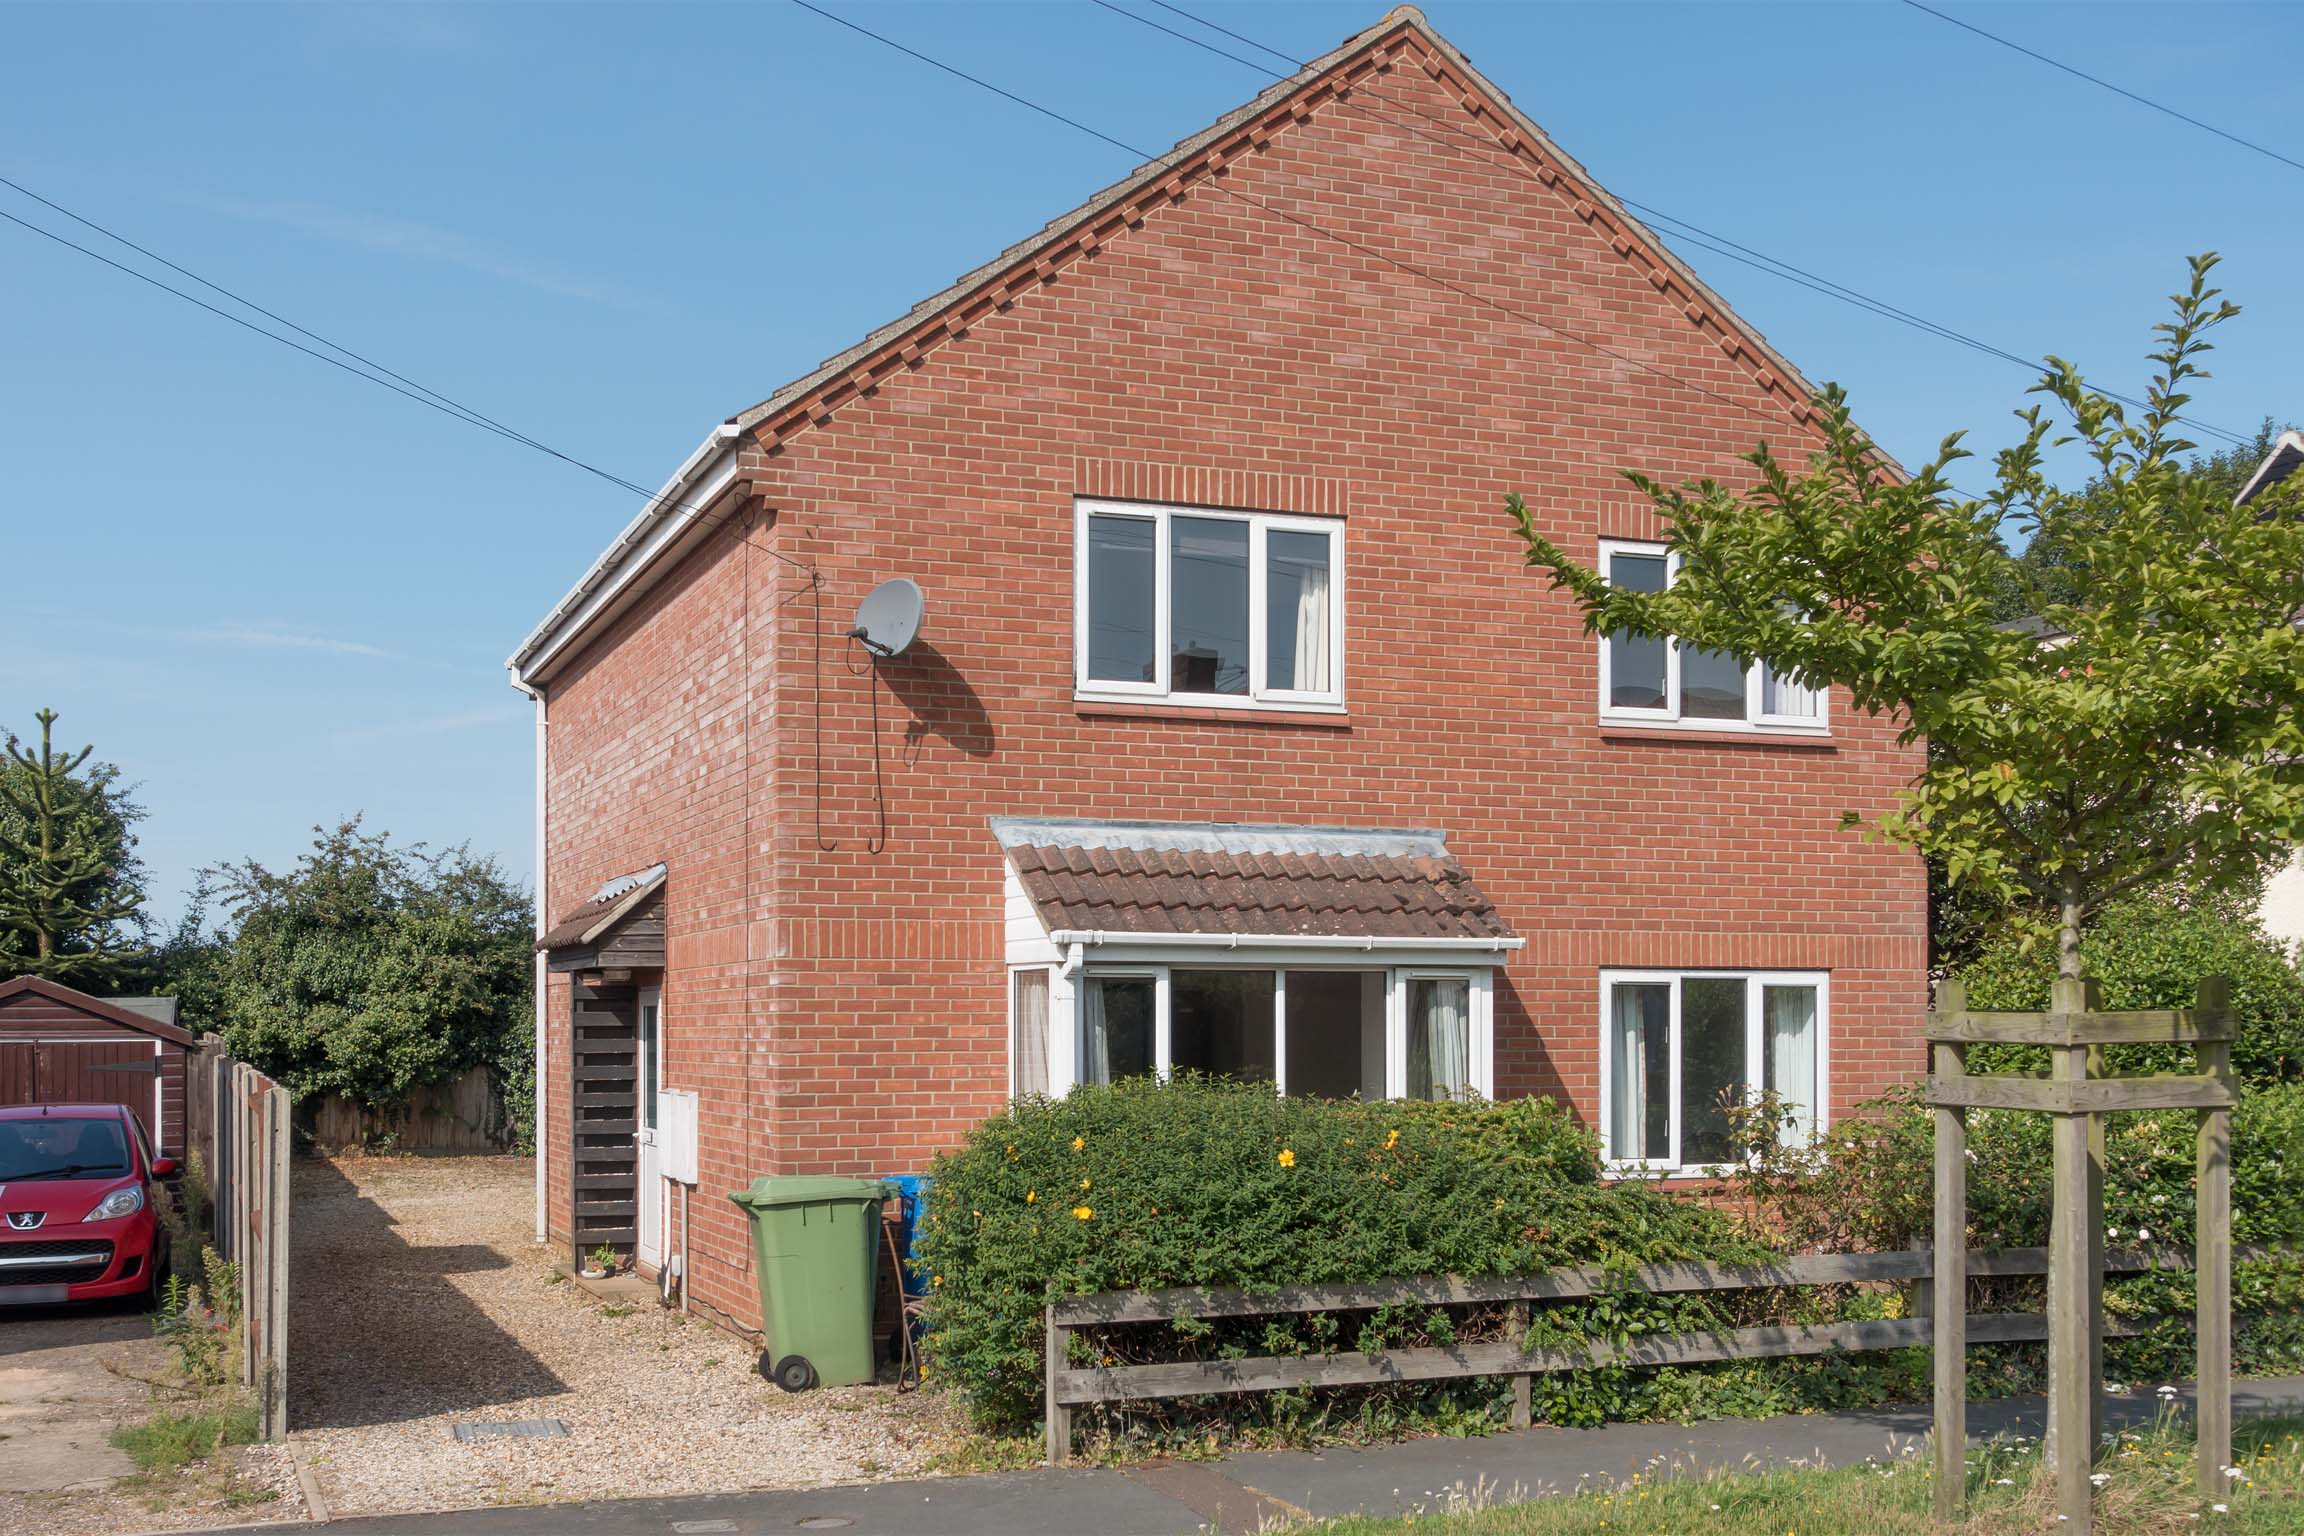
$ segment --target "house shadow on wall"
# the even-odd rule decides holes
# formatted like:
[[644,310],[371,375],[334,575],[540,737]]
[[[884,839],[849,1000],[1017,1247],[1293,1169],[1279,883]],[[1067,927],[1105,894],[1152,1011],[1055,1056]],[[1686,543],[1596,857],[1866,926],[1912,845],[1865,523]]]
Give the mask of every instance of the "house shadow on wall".
[[931,737],[941,737],[968,757],[988,758],[996,747],[996,734],[984,702],[963,674],[928,641],[917,640],[899,656],[877,663],[879,673],[903,707],[913,716],[905,728],[902,757],[907,764],[917,760],[923,744]]
[[451,1282],[450,1276],[509,1268],[510,1261],[486,1243],[417,1245],[405,1240],[390,1217],[328,1161],[305,1157],[294,1164],[287,1399],[292,1430],[390,1423],[571,1391],[568,1384],[531,1354]]

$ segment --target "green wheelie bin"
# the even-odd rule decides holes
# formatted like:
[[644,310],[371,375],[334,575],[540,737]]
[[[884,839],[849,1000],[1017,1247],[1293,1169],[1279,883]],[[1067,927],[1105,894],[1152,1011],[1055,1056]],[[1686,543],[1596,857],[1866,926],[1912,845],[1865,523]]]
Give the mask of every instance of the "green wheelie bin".
[[875,1376],[872,1336],[883,1204],[890,1190],[883,1180],[835,1176],[764,1176],[729,1197],[749,1218],[754,1243],[765,1343],[759,1362],[760,1373],[786,1391],[871,1382]]

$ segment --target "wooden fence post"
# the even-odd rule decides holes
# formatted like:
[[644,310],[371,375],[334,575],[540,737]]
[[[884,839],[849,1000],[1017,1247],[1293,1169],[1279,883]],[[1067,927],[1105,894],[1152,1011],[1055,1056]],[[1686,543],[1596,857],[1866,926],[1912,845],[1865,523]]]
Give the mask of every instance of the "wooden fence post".
[[[2232,1368],[2231,1270],[2233,1252],[2230,1220],[2232,1111],[2227,1107],[2201,1110],[2197,1136],[2195,1273],[2197,1360],[2197,1486],[2202,1498],[2222,1499],[2228,1490],[2232,1432],[2231,1376]],[[2199,1071],[2232,1088],[2231,1046],[2228,1038],[2202,1042],[2197,1046]],[[2197,1008],[2202,1015],[2229,1015],[2229,983],[2223,976],[2202,978],[2197,988]]]
[[[2091,1231],[2096,1213],[2089,1208],[2088,1115],[2064,1110],[2053,1115],[2053,1196],[2049,1275],[2049,1439],[2046,1458],[2055,1473],[2060,1521],[2072,1536],[2085,1536],[2092,1520],[2092,1471],[2094,1451],[2089,1373],[2097,1317],[2090,1304],[2095,1281],[2090,1264],[2094,1249]],[[2050,1048],[2052,1078],[2068,1084],[2086,1077],[2087,1046],[2065,1045]],[[2056,988],[2058,1012],[2078,1012],[2066,1004],[2079,1002],[2079,987],[2060,977]]]
[[1046,1461],[1049,1466],[1062,1466],[1069,1460],[1071,1447],[1071,1410],[1059,1400],[1059,1376],[1066,1363],[1066,1329],[1058,1323],[1055,1304],[1052,1300],[1046,1308],[1046,1355],[1044,1372],[1045,1390],[1044,1406]]
[[[1965,1109],[1940,1106],[1933,1111],[1935,1130],[1932,1278],[1933,1311],[1931,1337],[1933,1371],[1934,1511],[1938,1522],[1958,1521],[1965,1504],[1966,1478],[1965,1446],[1967,1134]],[[1935,1076],[1946,1081],[1964,1076],[1966,1046],[1940,1040],[1931,1046]],[[1941,987],[1939,1016],[1956,1015],[1966,1011],[1965,985],[1948,981]]]
[[[1524,1430],[1530,1427],[1532,1420],[1532,1374],[1522,1373],[1512,1377],[1513,1401],[1511,1411],[1511,1428]],[[1524,1300],[1513,1304],[1510,1314],[1513,1343],[1525,1351],[1530,1323],[1530,1305]]]

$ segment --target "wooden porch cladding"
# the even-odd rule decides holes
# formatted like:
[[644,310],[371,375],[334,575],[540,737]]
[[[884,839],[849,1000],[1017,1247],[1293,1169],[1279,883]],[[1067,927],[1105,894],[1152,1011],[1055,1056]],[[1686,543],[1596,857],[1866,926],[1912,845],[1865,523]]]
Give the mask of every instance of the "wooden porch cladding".
[[638,990],[633,987],[578,987],[572,988],[569,1094],[572,1133],[571,1236],[576,1262],[601,1245],[629,1255],[637,1242],[637,1180]]
[[660,886],[641,904],[590,943],[571,943],[548,951],[548,969],[554,973],[617,971],[641,972],[662,970],[666,962],[666,911],[664,890]]

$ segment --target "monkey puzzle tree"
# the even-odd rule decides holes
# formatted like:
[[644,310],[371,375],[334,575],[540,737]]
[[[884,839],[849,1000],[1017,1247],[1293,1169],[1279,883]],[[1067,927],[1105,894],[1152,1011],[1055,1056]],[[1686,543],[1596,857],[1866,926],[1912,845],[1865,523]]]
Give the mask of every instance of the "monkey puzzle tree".
[[51,740],[56,711],[44,709],[36,714],[42,736],[36,753],[9,734],[0,766],[0,967],[86,987],[108,987],[141,953],[142,871],[134,855],[130,826],[142,814],[117,786],[117,771],[106,765],[87,766],[93,747],[58,753]]
[[[1982,500],[1956,495],[1946,471],[1967,455],[1954,434],[1911,476],[1895,474],[1851,420],[1843,391],[1830,386],[1815,401],[1822,445],[1797,469],[1762,444],[1745,457],[1758,473],[1750,491],[1706,479],[1679,487],[1627,473],[1658,511],[1678,573],[1661,592],[1616,587],[1543,536],[1518,494],[1507,501],[1533,565],[1575,596],[1593,633],[1659,637],[1768,664],[1812,687],[1830,684],[1934,750],[1893,808],[1843,819],[1936,858],[1951,881],[2027,909],[2055,927],[2059,975],[2078,977],[2082,925],[2109,900],[2173,878],[2204,892],[2254,879],[2304,831],[2304,633],[2304,478],[2239,510],[2210,478],[2184,473],[2180,418],[2210,330],[2239,312],[2207,283],[2215,256],[2196,257],[2171,321],[2159,323],[2150,396],[2134,417],[2054,356],[2034,390],[2053,404],[2022,409],[2023,438],[1997,456],[1994,486]],[[2046,634],[2002,627],[1995,601],[2029,579],[2000,537],[2007,525],[2077,553],[2069,590],[2037,594]],[[2087,485],[2069,492],[2049,482],[2047,452],[2074,443],[2093,463]]]

